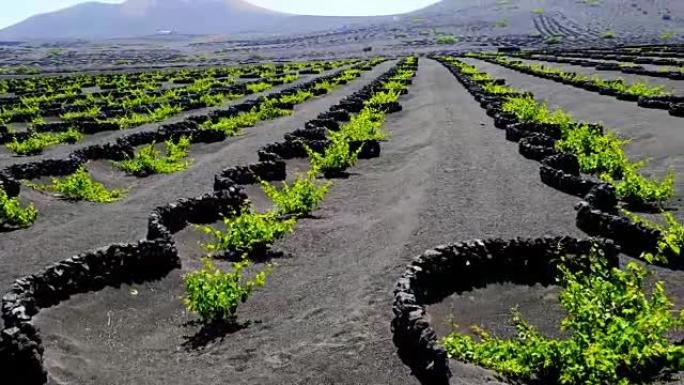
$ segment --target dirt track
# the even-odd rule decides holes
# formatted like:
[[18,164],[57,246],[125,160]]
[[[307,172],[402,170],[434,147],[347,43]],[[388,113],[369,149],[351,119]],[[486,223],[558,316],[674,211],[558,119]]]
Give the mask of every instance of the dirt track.
[[[411,93],[402,99],[405,111],[390,116],[386,124],[393,134],[379,159],[359,163],[350,179],[337,181],[315,218],[301,221],[296,232],[277,245],[295,257],[281,260],[266,287],[241,308],[240,321],[250,325],[209,344],[204,350],[189,353],[183,349],[184,336],[192,335],[198,327],[183,325],[195,318],[186,314],[178,298],[182,294],[181,275],[197,263],[198,254],[183,252],[184,266],[158,282],[135,287],[140,293],[132,296],[127,287],[79,296],[37,316],[46,346],[46,365],[57,383],[104,385],[145,384],[413,384],[417,383],[397,356],[389,332],[391,289],[404,264],[413,256],[437,244],[480,237],[502,236],[581,235],[574,225],[574,199],[543,185],[538,178],[538,163],[524,159],[458,83],[443,67],[435,62],[422,59]],[[454,383],[490,384],[490,372],[456,363]],[[176,238],[181,250],[192,250],[198,237],[189,230]],[[296,122],[312,116],[330,103],[319,101],[297,114]],[[196,171],[180,174],[206,186],[208,177],[197,179]],[[141,227],[143,213],[139,221],[119,224],[130,229]]]

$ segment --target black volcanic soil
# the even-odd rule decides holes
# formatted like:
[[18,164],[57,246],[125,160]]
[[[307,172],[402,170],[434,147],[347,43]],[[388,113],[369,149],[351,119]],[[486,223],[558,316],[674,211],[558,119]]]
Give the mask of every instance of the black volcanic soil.
[[538,100],[546,100],[551,108],[560,107],[574,116],[577,121],[602,122],[607,129],[611,130],[632,141],[624,148],[631,160],[648,159],[649,163],[643,170],[661,178],[670,167],[676,172],[675,189],[675,196],[668,205],[675,209],[674,213],[679,219],[684,218],[684,137],[684,119],[669,115],[667,111],[641,108],[635,102],[621,101],[613,97],[604,95],[524,74],[493,64],[474,59],[464,59],[469,63],[497,78],[506,79],[507,83],[518,89],[532,92]]
[[508,283],[491,285],[448,297],[438,304],[430,305],[427,310],[433,320],[433,326],[438,336],[446,336],[455,329],[461,333],[471,335],[470,325],[476,325],[494,336],[505,338],[514,338],[515,330],[511,322],[511,309],[517,308],[524,320],[534,320],[533,326],[546,336],[558,338],[563,335],[560,330],[560,322],[565,314],[558,301],[560,290],[558,286],[543,286],[538,284],[533,286],[519,285]]
[[562,63],[551,63],[538,60],[516,59],[528,64],[541,64],[553,68],[559,69],[568,72],[573,72],[590,76],[594,75],[605,80],[622,79],[629,84],[633,83],[642,82],[647,84],[652,87],[659,86],[664,86],[664,90],[675,95],[684,95],[684,81],[634,74],[628,74],[617,71],[596,70],[595,68],[585,67]]
[[189,110],[176,114],[169,118],[161,122],[150,123],[123,130],[107,131],[86,135],[78,142],[74,144],[61,144],[45,148],[42,153],[34,156],[19,156],[14,154],[3,146],[0,146],[0,161],[3,166],[37,161],[44,159],[62,158],[67,156],[77,149],[97,144],[108,143],[115,141],[118,138],[134,133],[154,131],[162,125],[174,123],[182,121],[191,116],[202,115],[206,115],[213,111],[226,109],[230,106],[237,104],[289,88],[310,81],[315,77],[328,75],[338,71],[341,69],[333,69],[335,70],[326,71],[318,75],[301,75],[299,79],[289,84],[278,85],[265,91],[246,96],[242,98],[236,99],[220,106]]
[[198,196],[212,191],[214,176],[224,168],[255,163],[257,159],[257,150],[265,144],[281,140],[284,134],[312,119],[345,96],[354,92],[391,67],[392,62],[385,62],[366,74],[360,79],[325,96],[314,99],[296,107],[293,115],[266,122],[244,130],[244,135],[231,138],[219,143],[192,145],[189,158],[193,160],[192,166],[183,172],[167,175],[154,175],[144,178],[129,177],[101,162],[96,162],[94,175],[106,176],[102,181],[111,180],[114,185],[125,185],[131,189],[121,201],[108,204],[64,201],[28,188],[22,188],[21,197],[35,204],[40,214],[38,220],[31,228],[4,234],[0,238],[0,262],[4,267],[0,272],[0,287],[6,290],[14,279],[38,270],[53,262],[65,259],[86,250],[120,242],[133,242],[146,236],[148,216],[153,209],[181,198]]
[[[566,313],[560,305],[558,299],[560,289],[557,285],[546,286],[538,285],[530,286],[506,283],[489,285],[485,287],[449,296],[439,303],[430,306],[426,309],[432,320],[432,324],[439,338],[445,336],[454,330],[475,337],[469,327],[474,325],[484,329],[493,336],[501,338],[514,338],[515,329],[511,321],[511,309],[517,308],[521,316],[545,336],[551,338],[564,338],[568,332],[561,331],[559,326]],[[684,309],[684,273],[658,267],[648,266],[655,273],[647,281],[646,285],[649,291],[655,281],[664,281],[667,294],[673,300],[675,309]],[[485,370],[451,360],[450,365],[455,375],[451,384],[480,383],[463,381],[466,373]],[[654,382],[659,385],[668,385],[684,384],[684,373],[674,373],[671,379],[664,379]],[[680,341],[684,336],[681,330],[669,336],[671,342]],[[621,256],[621,265],[636,261],[629,257]],[[488,385],[501,384],[492,380]]]
[[[192,226],[174,235],[183,265],[159,281],[79,295],[35,316],[45,344],[45,363],[52,385],[139,385],[297,384],[334,385],[418,384],[408,367],[398,358],[390,330],[392,289],[409,259],[436,245],[475,238],[556,235],[585,236],[575,226],[575,199],[540,183],[537,163],[523,158],[468,93],[441,65],[423,58],[410,94],[401,99],[405,111],[389,116],[386,127],[393,133],[378,159],[361,161],[347,180],[336,180],[325,202],[313,217],[300,221],[295,232],[275,245],[290,256],[272,261],[276,267],[266,286],[239,309],[238,327],[206,335],[181,303],[183,275],[198,267],[202,251],[197,243],[206,239]],[[604,0],[601,7],[590,7],[575,0],[520,0],[512,2],[447,0],[431,8],[379,25],[353,25],[345,29],[292,36],[234,36],[224,39],[213,36],[155,36],[97,42],[23,43],[14,48],[0,42],[0,66],[39,65],[49,70],[73,72],[164,68],[270,60],[355,57],[507,45],[539,46],[546,37],[559,32],[566,35],[565,45],[614,45],[597,35],[609,30],[636,43],[657,42],[660,32],[675,31],[677,36],[669,42],[682,42],[682,0],[636,1]],[[149,212],[157,206],[211,191],[214,174],[227,167],[255,162],[258,147],[277,140],[391,67],[388,62],[346,87],[297,107],[295,115],[248,128],[243,136],[210,145],[192,145],[193,166],[183,173],[138,179],[116,171],[104,161],[88,165],[95,177],[109,185],[132,188],[121,202],[106,205],[66,202],[26,188],[21,200],[35,202],[41,215],[33,228],[0,235],[0,288],[7,290],[12,280],[80,252],[114,242],[132,242],[145,236]],[[669,116],[666,111],[644,109],[629,103],[470,59],[482,69],[571,112],[578,120],[601,121],[633,141],[626,150],[632,159],[652,158],[647,170],[661,176],[669,166],[677,171],[676,217],[684,220],[684,194],[684,119]],[[562,313],[554,297],[559,289],[502,284],[451,296],[427,309],[440,337],[447,334],[452,320],[463,327],[476,323],[503,335],[509,335],[509,309],[517,304],[526,318],[546,334],[555,335]],[[0,163],[4,165],[66,155],[77,147],[156,127],[155,123],[130,130],[89,136],[77,145],[48,148],[43,155],[29,158],[15,157],[0,147]],[[453,385],[499,385],[503,383],[490,371],[452,360]],[[663,280],[678,309],[684,307],[684,280],[681,272],[655,267],[656,277]],[[255,185],[245,189],[260,211],[270,205]],[[452,47],[433,44],[440,33],[459,36],[460,42]],[[306,169],[306,160],[288,160],[288,173]],[[52,47],[67,49],[68,55],[45,57]],[[662,20],[663,8],[672,9],[673,21]],[[530,12],[539,5],[546,8],[543,17]],[[601,76],[631,77],[618,72],[601,72]],[[508,20],[509,27],[495,29],[494,22]],[[208,111],[195,110],[176,118]],[[209,63],[198,58],[210,54]]]
[[[46,363],[53,383],[106,385],[143,384],[413,384],[417,382],[397,356],[389,332],[391,293],[394,282],[410,258],[437,244],[480,237],[502,236],[581,235],[574,225],[574,199],[540,183],[537,163],[522,158],[468,94],[440,64],[423,59],[411,93],[402,100],[406,110],[388,117],[387,127],[394,135],[384,146],[381,158],[359,163],[349,179],[336,181],[322,207],[314,213],[316,218],[301,220],[296,231],[276,245],[293,256],[279,260],[266,286],[241,307],[238,321],[245,327],[210,342],[201,350],[188,350],[184,343],[199,330],[181,304],[183,274],[197,266],[201,252],[196,243],[202,238],[192,227],[176,235],[184,266],[157,282],[77,296],[61,305],[44,311],[36,319],[46,343]],[[455,383],[491,384],[491,373],[474,367],[455,363]],[[139,237],[143,213],[138,220],[127,220],[123,214],[107,226],[136,229]],[[209,177],[192,177],[192,182],[207,186]],[[320,111],[329,103],[321,101],[310,105]],[[209,174],[209,170],[178,175]],[[302,111],[301,120],[315,114]],[[154,192],[169,200],[168,196],[159,189]],[[244,145],[245,154],[254,147]]]
[[[635,65],[640,66],[647,70],[652,71],[659,71],[676,69],[676,66],[667,65],[647,64],[637,64],[629,62],[614,60],[595,59],[593,58],[589,59],[576,56],[564,56],[564,58],[571,59],[576,59],[585,60],[593,62],[597,64],[604,63],[612,63],[624,65]],[[564,63],[544,62],[551,66],[562,65]],[[623,73],[619,71],[605,71],[606,73],[610,72],[619,73]],[[594,69],[597,75],[600,71]],[[583,67],[586,68],[592,68],[590,67]]]

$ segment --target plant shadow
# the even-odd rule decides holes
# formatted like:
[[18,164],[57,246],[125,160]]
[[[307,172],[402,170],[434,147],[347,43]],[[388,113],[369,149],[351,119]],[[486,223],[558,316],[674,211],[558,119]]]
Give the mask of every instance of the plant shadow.
[[240,251],[225,251],[214,254],[213,257],[216,259],[224,260],[232,262],[239,262],[247,258],[253,262],[258,263],[265,263],[275,259],[282,259],[293,258],[292,254],[279,250],[275,250],[268,246],[262,246],[248,252]]
[[0,233],[8,233],[24,229],[24,227],[0,223]]
[[302,215],[298,218],[304,219],[319,220],[325,218],[324,216],[311,214],[305,214],[307,215]]
[[651,214],[658,214],[664,211],[673,211],[673,208],[668,208],[659,204],[651,203],[627,203],[624,207],[628,210],[636,213]]
[[190,336],[183,336],[184,341],[182,347],[187,351],[194,351],[201,350],[210,344],[217,342],[221,344],[227,335],[235,333],[250,326],[252,322],[248,321],[240,323],[235,318],[224,320],[216,320],[208,322],[196,321],[188,321],[182,326],[187,327],[193,327],[201,325],[200,329],[194,334]]
[[343,171],[327,171],[323,173],[324,178],[327,179],[348,179],[353,175],[359,175],[354,173]]

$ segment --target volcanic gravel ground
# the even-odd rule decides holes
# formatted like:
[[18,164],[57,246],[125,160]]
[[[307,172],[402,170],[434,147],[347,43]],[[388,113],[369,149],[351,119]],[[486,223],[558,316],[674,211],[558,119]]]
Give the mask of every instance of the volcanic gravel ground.
[[551,68],[558,69],[567,72],[572,72],[590,76],[594,75],[602,79],[609,80],[622,79],[629,84],[640,82],[644,82],[650,86],[665,86],[664,90],[675,95],[680,95],[684,94],[684,81],[643,75],[622,73],[618,71],[597,70],[594,68],[562,63],[547,62],[538,60],[532,60],[515,58],[527,64],[540,64]]
[[[197,318],[186,313],[179,299],[182,294],[182,274],[196,267],[200,251],[195,242],[203,239],[195,229],[189,228],[175,236],[184,266],[157,282],[81,295],[38,315],[36,321],[42,331],[46,347],[46,364],[54,383],[101,385],[144,384],[148,385],[243,384],[416,384],[416,380],[397,356],[389,328],[393,284],[410,258],[438,244],[481,237],[541,236],[546,234],[582,236],[574,224],[576,199],[543,185],[538,176],[538,164],[517,154],[517,146],[509,142],[450,73],[438,63],[425,59],[421,63],[410,94],[401,99],[405,111],[389,116],[385,126],[393,133],[378,159],[360,161],[347,180],[336,180],[321,208],[314,213],[314,218],[299,221],[296,232],[275,245],[293,257],[274,260],[276,268],[266,285],[239,309],[238,328],[196,350],[187,348],[186,338],[196,335],[198,327],[187,322]],[[140,237],[147,208],[133,219],[124,219],[140,209],[131,207],[124,213],[98,211],[97,218],[117,214],[106,227],[121,240]],[[454,383],[492,384],[491,372],[454,362]],[[214,170],[207,159],[201,171],[179,173],[179,180],[166,182],[164,186],[207,185]],[[287,123],[300,124],[330,103],[321,100],[310,104]],[[247,137],[241,147],[219,152],[210,160],[235,152],[256,151]],[[167,201],[171,198],[159,189],[146,200]],[[97,232],[85,223],[77,223],[72,228]],[[83,239],[69,239],[69,243],[83,247]],[[269,138],[260,135],[259,142],[280,136],[280,129]],[[235,153],[230,162],[243,161]],[[27,251],[15,257],[26,258]]]
[[346,67],[342,67],[314,75],[301,75],[299,79],[291,83],[276,86],[265,91],[234,100],[217,107],[210,107],[185,111],[179,113],[174,115],[168,119],[161,122],[146,124],[128,129],[112,131],[105,131],[93,134],[84,135],[82,140],[73,145],[65,144],[60,144],[46,148],[41,154],[34,156],[17,156],[4,147],[0,147],[0,163],[3,167],[12,164],[20,164],[39,160],[65,157],[69,154],[77,149],[97,144],[112,142],[118,138],[134,133],[150,131],[155,131],[162,125],[180,122],[191,116],[208,114],[212,111],[226,109],[231,106],[250,100],[299,85],[307,82],[317,77],[328,75],[337,72]]
[[433,326],[438,336],[446,336],[455,328],[461,333],[472,335],[469,326],[476,325],[494,335],[500,337],[512,338],[517,334],[511,322],[512,318],[511,309],[516,307],[524,319],[534,319],[534,326],[546,336],[555,337],[561,336],[560,329],[560,322],[565,314],[558,301],[559,287],[554,285],[545,287],[539,284],[533,286],[519,285],[511,283],[493,284],[457,295],[452,295],[438,304],[430,305],[427,310],[434,320]]
[[[490,284],[485,287],[450,296],[439,303],[431,305],[426,309],[432,318],[432,324],[438,337],[445,336],[456,328],[458,332],[474,336],[469,326],[475,325],[481,327],[492,335],[503,338],[513,338],[516,332],[512,322],[512,309],[516,308],[525,319],[545,336],[551,338],[565,338],[569,334],[560,330],[560,322],[567,315],[558,302],[559,287],[555,285],[545,287],[538,284],[530,286],[505,283],[503,284]],[[684,284],[682,272],[654,266],[647,266],[655,274],[646,281],[647,291],[651,289],[654,281],[664,281],[667,295],[673,300],[675,309],[684,308]],[[452,360],[450,364],[453,373],[452,384],[479,384],[480,382],[470,380],[470,373],[487,371],[479,368]],[[673,373],[672,378],[659,380],[653,383],[659,385],[684,385],[684,373]],[[678,331],[668,336],[674,342],[683,340],[684,333]],[[623,267],[634,259],[621,255],[621,263]],[[491,385],[500,384],[494,380],[485,384]]]
[[254,127],[246,128],[243,135],[212,144],[197,144],[192,146],[189,158],[193,160],[192,166],[183,172],[167,175],[154,175],[144,178],[132,178],[97,161],[93,175],[102,177],[101,182],[115,181],[131,189],[120,202],[105,204],[83,202],[73,203],[27,188],[22,188],[21,197],[35,204],[39,212],[39,218],[31,228],[0,235],[0,262],[4,267],[0,272],[0,287],[8,289],[14,279],[39,270],[49,264],[69,257],[90,249],[120,242],[134,242],[146,236],[148,216],[153,209],[181,198],[198,196],[212,191],[214,176],[227,167],[257,163],[257,150],[266,144],[281,140],[284,134],[312,119],[344,97],[356,91],[389,69],[394,63],[386,62],[367,72],[359,79],[335,90],[329,95],[313,99],[296,107],[293,115],[270,121],[262,122]]
[[631,141],[624,149],[631,160],[648,159],[649,163],[643,170],[661,178],[668,168],[672,168],[676,174],[674,198],[667,205],[675,210],[674,214],[681,219],[684,215],[684,150],[684,136],[682,131],[684,127],[684,119],[669,115],[667,111],[641,108],[635,102],[621,101],[615,98],[524,74],[493,64],[474,59],[465,59],[464,61],[497,78],[505,78],[508,84],[518,89],[532,92],[538,100],[546,100],[552,108],[559,107],[570,113],[577,121],[602,122],[608,130],[612,130]]
[[[647,70],[652,71],[670,70],[678,68],[676,66],[666,65],[645,64],[628,62],[615,60],[608,60],[589,58],[585,58],[577,56],[567,57],[564,56],[563,58],[570,59],[576,59],[587,60],[597,63],[595,64],[606,63],[615,63],[625,65],[633,65],[640,66]],[[562,65],[563,63],[548,62],[544,61],[543,62],[551,66]],[[607,72],[622,73],[619,71],[605,71]],[[590,67],[583,67],[586,68],[592,68]]]

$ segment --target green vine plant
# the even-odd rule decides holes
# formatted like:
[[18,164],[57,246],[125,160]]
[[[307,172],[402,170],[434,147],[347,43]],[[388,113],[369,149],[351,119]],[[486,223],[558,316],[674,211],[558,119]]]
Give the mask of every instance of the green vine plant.
[[172,106],[168,104],[165,104],[158,107],[153,110],[149,110],[148,113],[136,113],[113,119],[110,121],[116,123],[123,129],[129,128],[145,124],[162,121],[172,116],[181,112],[182,108],[179,106]]
[[388,80],[393,81],[397,81],[404,82],[414,77],[414,71],[406,69],[399,69],[397,73]]
[[653,202],[659,204],[668,200],[674,195],[674,183],[675,179],[674,172],[670,169],[661,181],[651,178],[644,177],[638,173],[638,169],[643,163],[643,162],[632,164],[628,164],[624,166],[624,173],[621,179],[616,182],[610,175],[602,174],[601,178],[615,185],[617,197],[631,205],[636,206],[643,206]]
[[284,95],[279,98],[279,101],[283,103],[290,103],[294,105],[302,103],[314,96],[311,91],[301,90],[297,90],[295,93]]
[[336,84],[332,81],[324,80],[314,85],[314,89],[317,90],[326,90],[324,91],[329,92],[332,90],[336,87]]
[[291,115],[294,111],[277,107],[278,100],[266,99],[257,107],[252,108],[252,110],[247,112],[242,112],[234,116],[221,118],[215,122],[210,120],[200,125],[200,129],[217,130],[223,131],[229,136],[242,135],[242,128],[252,127],[262,120],[270,120],[285,116]]
[[[97,117],[99,107],[122,107],[126,109],[152,104],[160,104],[161,108],[151,112],[131,114],[120,119],[109,119],[108,122],[117,122],[124,128],[159,119],[169,114],[164,111],[171,110],[177,101],[189,95],[194,103],[200,102],[205,105],[216,105],[222,102],[222,96],[231,97],[232,91],[221,89],[235,83],[235,78],[242,74],[255,72],[269,75],[301,69],[292,64],[280,66],[243,66],[239,68],[217,68],[197,70],[184,70],[167,72],[157,71],[127,75],[81,75],[66,77],[61,76],[43,79],[32,78],[13,80],[16,89],[36,95],[21,97],[21,105],[10,108],[0,109],[0,120],[6,120],[18,115],[28,115],[35,118],[46,105],[57,103],[67,106],[82,107],[80,111],[65,114],[62,118],[66,120],[89,117]],[[127,96],[115,98],[110,95],[95,96],[81,91],[85,84],[94,84],[104,89],[115,91]],[[186,86],[163,90],[161,86],[164,81],[174,82],[178,80],[190,80]],[[278,78],[280,82],[289,82],[299,77],[297,74],[283,74]],[[329,62],[331,68],[348,64],[353,61]],[[316,66],[321,64],[304,63],[301,68]],[[0,82],[0,89],[7,90],[7,82]]]
[[[266,99],[258,106],[247,112],[242,112],[234,116],[221,118],[217,121],[208,121],[199,126],[203,129],[221,130],[230,136],[241,135],[244,128],[252,127],[262,120],[270,120],[293,114],[293,110],[278,107],[278,103],[283,103],[296,105],[304,102],[314,96],[313,92],[306,90],[299,90],[295,93],[287,95],[283,95],[276,99]],[[313,89],[325,89],[329,91],[336,87],[338,83],[325,80],[317,83]],[[358,76],[359,71],[350,71],[342,74],[342,78],[348,78],[352,79]]]
[[45,148],[59,144],[64,143],[74,144],[82,138],[82,134],[74,129],[70,127],[67,131],[55,133],[51,132],[35,132],[31,134],[25,139],[20,141],[13,137],[13,141],[6,144],[6,148],[17,155],[35,155],[41,153]]
[[418,59],[416,56],[410,56],[405,59],[405,64],[411,66],[417,65]]
[[383,129],[385,119],[385,115],[383,112],[367,107],[357,114],[351,117],[349,122],[343,124],[339,132],[343,136],[349,141],[357,141],[380,140],[386,139],[390,136],[389,132]]
[[482,85],[483,90],[486,92],[498,95],[504,95],[511,94],[516,92],[516,90],[511,87],[503,85],[500,85],[492,83],[486,83]]
[[555,124],[559,125],[563,128],[567,129],[573,121],[572,116],[560,109],[556,109],[551,111],[546,103],[538,103],[534,98],[527,96],[517,97],[519,96],[508,96],[502,106],[503,111],[514,113],[522,122],[537,122],[549,124]]
[[129,190],[125,189],[117,189],[109,190],[102,184],[93,180],[85,167],[81,166],[72,174],[63,178],[53,178],[51,183],[46,185],[40,185],[32,183],[27,183],[28,186],[38,190],[58,192],[64,199],[79,201],[88,201],[100,203],[108,203],[120,200],[124,194]]
[[44,116],[34,116],[31,121],[31,125],[35,127],[37,125],[48,123]]
[[215,107],[224,104],[227,100],[231,100],[233,96],[227,97],[222,94],[217,94],[213,95],[208,93],[204,93],[196,100],[208,107]]
[[655,86],[650,86],[645,82],[637,82],[628,84],[622,79],[604,80],[595,76],[590,79],[596,85],[612,89],[618,92],[632,95],[649,97],[652,96],[661,96],[670,95],[670,93],[665,91],[665,86],[661,85]]
[[663,282],[656,282],[649,295],[643,284],[650,274],[644,267],[634,262],[629,263],[625,270],[610,267],[599,250],[595,250],[589,255],[591,266],[588,272],[574,271],[562,264],[559,266],[561,291],[560,302],[567,314],[560,327],[569,335],[564,339],[547,338],[525,321],[517,311],[513,311],[513,321],[516,331],[516,338],[506,339],[494,337],[480,329],[473,330],[480,340],[455,332],[441,340],[451,358],[477,364],[494,370],[515,381],[565,385],[624,385],[649,383],[664,373],[684,370],[684,347],[670,343],[667,336],[672,332],[681,329],[684,324],[681,311],[675,316],[672,301],[666,296]]
[[359,154],[363,147],[360,147],[357,151],[351,152],[349,142],[342,132],[330,133],[330,144],[325,150],[323,155],[314,151],[305,144],[305,149],[308,155],[312,171],[316,173],[321,172],[329,176],[341,175],[347,168],[351,167],[356,164]]
[[384,91],[378,92],[373,94],[370,99],[366,100],[364,104],[369,107],[379,109],[386,105],[390,103],[395,102],[399,99],[401,93],[391,90]]
[[223,272],[214,265],[210,258],[204,257],[203,262],[203,268],[189,273],[184,276],[185,290],[184,302],[188,310],[198,314],[202,320],[206,323],[234,320],[239,304],[246,302],[256,288],[263,287],[272,270],[270,265],[260,271],[250,280],[244,280],[243,275],[244,270],[252,264],[248,259],[232,264],[232,272]]
[[283,215],[305,216],[309,214],[318,207],[327,194],[332,182],[320,183],[316,183],[316,174],[310,170],[306,175],[298,175],[295,180],[291,185],[284,181],[280,189],[272,185],[265,181],[260,182],[262,190],[269,199],[276,204],[278,214]]
[[240,113],[231,117],[220,118],[216,123],[210,120],[200,125],[200,129],[215,130],[223,131],[227,136],[235,136],[243,134],[243,128],[252,127],[258,122],[259,118],[257,111],[249,111]]
[[[246,301],[256,287],[262,287],[272,270],[271,265],[258,272],[252,280],[244,280],[243,271],[252,264],[248,257],[253,250],[268,247],[274,240],[294,231],[297,218],[311,213],[325,197],[332,182],[317,183],[316,178],[320,172],[341,171],[354,164],[360,151],[350,152],[349,139],[377,137],[384,118],[383,113],[367,109],[352,119],[341,132],[331,134],[331,145],[324,155],[317,154],[307,147],[311,162],[311,170],[304,175],[298,175],[292,184],[285,183],[279,188],[261,180],[261,186],[265,194],[277,208],[264,214],[251,211],[251,207],[246,206],[232,216],[223,218],[224,230],[209,226],[196,226],[203,232],[214,239],[210,242],[200,244],[210,256],[203,259],[203,268],[184,276],[185,288],[184,302],[188,310],[198,314],[204,322],[225,321],[234,321],[239,303]],[[291,110],[279,108],[276,103],[298,104],[314,96],[313,92],[301,90],[293,94],[281,96],[278,100],[266,99],[259,107],[232,117],[204,123],[201,129],[219,129],[236,135],[242,128],[254,125],[259,120],[271,119],[291,114]],[[242,261],[233,264],[232,272],[222,272],[210,260],[211,254],[225,251],[241,253]],[[340,80],[351,80],[361,75],[359,70],[346,70],[334,82],[325,81],[315,85],[319,89],[330,90],[338,85]]]
[[395,93],[400,93],[404,91],[408,88],[403,82],[396,80],[390,80],[383,85],[382,88],[390,92]]
[[6,191],[0,188],[0,225],[3,224],[25,228],[30,227],[36,220],[38,213],[32,203],[23,208],[21,205],[18,197],[10,198],[6,192]]
[[274,78],[275,81],[281,82],[285,84],[291,83],[300,78],[299,74],[288,74],[286,75],[285,75]]
[[271,88],[272,88],[272,84],[267,82],[259,82],[255,83],[247,84],[246,88],[252,92],[253,93],[259,93],[267,90]]
[[347,82],[355,79],[361,76],[361,71],[357,69],[348,69],[344,71],[339,75],[335,77],[335,80],[339,82],[340,81],[347,81]]
[[60,119],[64,121],[70,121],[85,118],[94,118],[98,116],[101,112],[101,108],[98,106],[92,106],[82,111],[76,112],[68,112],[60,115]]
[[571,152],[577,156],[582,172],[598,174],[601,179],[615,186],[618,197],[629,204],[637,206],[652,204],[660,204],[670,199],[674,193],[674,173],[670,170],[661,181],[647,178],[637,171],[645,165],[645,161],[630,162],[623,150],[628,141],[619,138],[611,133],[601,134],[600,131],[586,124],[574,124],[572,116],[559,109],[550,111],[546,103],[539,103],[531,97],[516,97],[507,97],[502,107],[504,111],[513,113],[523,122],[537,122],[560,125],[562,132],[562,138],[556,142],[556,149]]
[[156,143],[152,143],[141,148],[132,159],[128,159],[120,162],[114,162],[114,165],[125,172],[138,176],[145,176],[155,174],[165,174],[178,172],[186,169],[190,166],[191,162],[186,159],[189,153],[190,138],[186,136],[182,136],[176,144],[171,140],[165,141],[166,151],[166,156],[161,156],[159,151],[155,147]]
[[435,44],[444,45],[453,45],[458,43],[460,41],[455,36],[447,35],[444,35],[437,37],[435,41]]
[[30,115],[31,117],[35,117],[39,115],[40,109],[35,105],[22,105],[17,107],[7,108],[3,108],[5,107],[0,108],[0,120],[6,121],[10,121],[13,116],[18,115]]
[[199,230],[213,237],[213,241],[208,243],[201,243],[201,246],[207,251],[211,253],[226,251],[234,251],[248,253],[257,248],[268,246],[276,239],[281,237],[285,234],[293,231],[296,222],[296,218],[280,219],[277,212],[270,212],[262,214],[253,212],[249,207],[245,207],[240,214],[233,217],[227,217],[223,218],[224,230],[218,229],[211,226],[198,226]]
[[557,75],[565,79],[575,81],[584,81],[589,82],[596,86],[605,87],[618,92],[638,96],[664,96],[671,94],[666,91],[664,86],[660,85],[652,86],[645,82],[626,83],[623,79],[603,79],[596,76],[591,77],[573,72],[566,72],[559,69],[539,64],[529,64],[519,61],[514,61],[497,55],[477,53],[472,53],[467,56],[483,59],[490,59],[499,64],[511,66],[516,69],[523,70],[528,70],[538,74],[544,74]]
[[495,80],[489,74],[485,73],[476,73],[471,76],[471,79],[478,82],[485,82]]
[[256,112],[259,120],[267,120],[276,119],[285,116],[291,115],[294,111],[287,109],[277,107],[278,100],[270,99],[266,99],[260,105]]
[[617,33],[613,31],[606,31],[600,34],[601,39],[602,38],[605,39],[614,39],[618,37]]
[[572,130],[568,130],[562,139],[556,142],[556,149],[572,153],[578,156],[580,168],[583,172],[593,174],[601,174],[605,173],[613,178],[621,178],[624,173],[626,166],[629,162],[623,148],[630,141],[619,138],[611,132],[601,134],[600,130],[587,124],[581,124]]
[[661,237],[656,245],[657,253],[649,252],[644,252],[641,257],[649,263],[660,262],[666,263],[669,262],[680,262],[669,260],[669,257],[674,257],[678,259],[681,255],[681,251],[684,246],[684,225],[677,220],[672,213],[668,212],[661,213],[663,224],[658,223],[647,219],[625,209],[621,209],[622,213],[631,221],[642,225],[648,228],[657,230],[661,233]]

